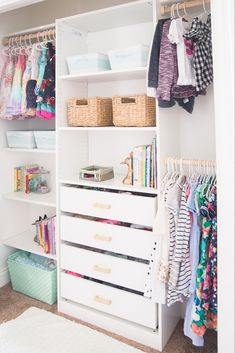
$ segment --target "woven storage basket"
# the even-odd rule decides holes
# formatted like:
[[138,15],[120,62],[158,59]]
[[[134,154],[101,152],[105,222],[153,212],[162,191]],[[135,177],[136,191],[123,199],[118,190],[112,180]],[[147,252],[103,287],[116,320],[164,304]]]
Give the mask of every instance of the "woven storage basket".
[[35,267],[29,264],[16,262],[16,257],[24,251],[18,251],[8,256],[7,260],[11,281],[13,289],[24,294],[48,304],[54,304],[57,300],[57,270],[48,271],[41,268]]
[[115,126],[134,126],[138,127],[155,126],[156,124],[156,115],[155,98],[149,97],[146,95],[134,95],[130,96],[115,96],[112,98],[113,108],[113,122]]
[[112,98],[92,97],[93,98],[88,98],[70,99],[68,102],[68,122],[69,126],[108,126],[112,125]]

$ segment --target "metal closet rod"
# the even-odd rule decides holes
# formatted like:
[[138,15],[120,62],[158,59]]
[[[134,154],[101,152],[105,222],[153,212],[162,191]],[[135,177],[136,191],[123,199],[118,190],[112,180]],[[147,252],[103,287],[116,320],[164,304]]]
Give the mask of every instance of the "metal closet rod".
[[[179,2],[178,5],[178,10],[181,10],[188,9],[200,6],[203,6],[203,4],[209,4],[210,2],[210,0],[190,0],[192,1]],[[161,15],[165,15],[166,14],[171,13],[172,5],[168,5],[170,6],[161,6],[160,11]],[[178,3],[174,3],[175,5]]]
[[6,37],[2,39],[2,45],[5,46],[14,46],[29,45],[34,43],[38,43],[53,40],[53,38],[55,38],[56,33],[55,28],[49,28],[42,31],[40,31],[29,33],[22,34],[15,36]]

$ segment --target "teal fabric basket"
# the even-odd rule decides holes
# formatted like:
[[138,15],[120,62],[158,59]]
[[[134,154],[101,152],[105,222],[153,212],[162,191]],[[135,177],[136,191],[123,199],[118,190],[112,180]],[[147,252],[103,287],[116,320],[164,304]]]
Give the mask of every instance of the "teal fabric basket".
[[57,300],[57,270],[47,271],[40,268],[35,267],[29,264],[19,263],[15,261],[16,257],[23,251],[18,251],[8,256],[7,262],[13,289],[24,294],[33,298],[39,300],[48,304],[54,304]]

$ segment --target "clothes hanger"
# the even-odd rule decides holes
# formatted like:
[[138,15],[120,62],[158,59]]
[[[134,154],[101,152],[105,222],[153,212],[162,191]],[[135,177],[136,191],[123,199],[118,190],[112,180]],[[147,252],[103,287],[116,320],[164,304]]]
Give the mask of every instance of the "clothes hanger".
[[171,20],[175,19],[175,7],[178,5],[176,4],[172,4],[171,7]]
[[[16,54],[16,49],[19,45],[17,38],[16,36],[14,39],[14,36],[12,40],[12,44],[11,55],[14,56],[18,56],[17,52]],[[14,47],[14,43],[15,41],[15,45]]]
[[203,0],[202,6],[203,10],[203,12],[202,13],[198,15],[198,19],[199,17],[202,22],[203,20],[203,16],[208,15],[208,13],[206,9],[206,7],[205,0]]

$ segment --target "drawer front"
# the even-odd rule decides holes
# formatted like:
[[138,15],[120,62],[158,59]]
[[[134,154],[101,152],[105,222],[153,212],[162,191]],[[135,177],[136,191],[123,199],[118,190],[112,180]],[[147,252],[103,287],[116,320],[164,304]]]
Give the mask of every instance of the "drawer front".
[[61,265],[62,269],[71,271],[97,279],[114,284],[142,292],[144,292],[144,285],[147,277],[148,265],[141,263],[129,260],[95,252],[78,248],[63,244],[61,247]]
[[138,295],[104,285],[96,283],[64,273],[61,273],[61,296],[66,299],[79,303],[118,317],[125,319],[156,330],[157,324],[157,305],[150,300]]
[[78,217],[65,216],[61,216],[61,240],[68,241],[76,244],[80,244],[96,248],[127,255],[143,259],[149,260],[152,245],[153,233],[148,231],[119,226],[77,218]]
[[66,212],[79,213],[85,215],[116,220],[144,225],[152,227],[156,211],[156,197],[139,196],[123,193],[119,194],[115,193],[92,190],[88,190],[71,187],[63,186],[61,188],[61,209]]

